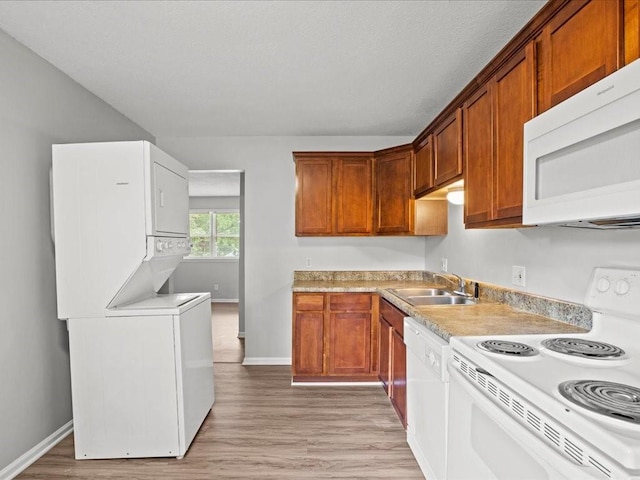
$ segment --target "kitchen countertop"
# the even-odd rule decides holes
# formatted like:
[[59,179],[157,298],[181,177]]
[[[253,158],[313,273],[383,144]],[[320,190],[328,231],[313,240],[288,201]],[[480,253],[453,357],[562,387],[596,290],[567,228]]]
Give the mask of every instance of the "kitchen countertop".
[[[508,294],[496,295],[495,290],[510,291],[497,287],[480,284],[481,295],[478,303],[474,305],[414,306],[409,304],[389,290],[393,288],[422,287],[443,287],[443,284],[414,275],[401,275],[381,276],[379,280],[372,279],[366,275],[355,275],[356,279],[349,279],[347,275],[319,275],[313,279],[309,279],[312,275],[302,274],[295,279],[292,288],[293,292],[363,292],[376,293],[418,321],[447,341],[452,336],[509,335],[556,333],[586,333],[590,327],[590,313],[586,307],[561,301],[518,292],[517,304],[524,308],[516,308],[512,305],[495,301],[495,298],[504,298],[509,302],[514,302]],[[539,309],[539,304],[545,304],[543,311],[548,311],[556,317],[562,317],[566,311],[566,320],[527,311],[526,308]]]

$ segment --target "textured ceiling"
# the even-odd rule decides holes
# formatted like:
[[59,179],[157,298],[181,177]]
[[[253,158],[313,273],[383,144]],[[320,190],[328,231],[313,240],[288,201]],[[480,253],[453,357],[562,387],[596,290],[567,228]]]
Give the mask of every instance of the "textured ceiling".
[[270,135],[417,135],[544,4],[542,0],[406,1],[0,1],[0,27],[155,136]]

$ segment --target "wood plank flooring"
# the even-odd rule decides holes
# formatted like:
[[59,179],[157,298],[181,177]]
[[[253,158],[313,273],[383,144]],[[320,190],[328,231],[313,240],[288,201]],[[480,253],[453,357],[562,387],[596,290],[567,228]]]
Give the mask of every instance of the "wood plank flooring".
[[382,388],[367,386],[340,387],[314,386],[290,386],[290,366],[243,366],[238,363],[221,363],[215,362],[216,402],[183,460],[169,458],[74,461],[73,435],[69,436],[21,474],[17,479],[104,479],[125,480],[202,479],[219,480],[251,479],[260,480],[291,479],[367,479],[419,480],[424,478],[406,443],[406,435]]
[[238,339],[238,303],[211,303],[212,319],[212,327],[214,350],[214,363],[241,363],[244,358],[244,339]]

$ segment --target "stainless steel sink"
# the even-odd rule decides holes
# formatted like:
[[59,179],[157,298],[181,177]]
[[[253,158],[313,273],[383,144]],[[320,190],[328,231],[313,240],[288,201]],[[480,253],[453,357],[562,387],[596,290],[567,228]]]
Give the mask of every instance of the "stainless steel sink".
[[415,306],[440,305],[471,305],[476,304],[475,300],[471,298],[457,295],[449,295],[435,296],[408,296],[404,299],[409,303]]
[[392,292],[399,296],[404,298],[413,297],[421,297],[444,296],[449,296],[453,295],[452,291],[446,289],[436,288],[423,288],[417,287],[415,288],[405,288],[391,289]]

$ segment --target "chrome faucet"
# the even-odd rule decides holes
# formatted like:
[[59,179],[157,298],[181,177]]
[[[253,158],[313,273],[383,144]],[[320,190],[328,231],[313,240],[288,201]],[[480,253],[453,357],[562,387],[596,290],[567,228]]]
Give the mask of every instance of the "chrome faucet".
[[438,273],[434,273],[432,277],[438,277],[442,278],[455,285],[457,284],[457,290],[454,290],[454,293],[466,296],[469,295],[465,291],[466,284],[463,278],[458,275],[453,273],[449,273],[449,275],[454,276],[458,281],[456,282],[448,277],[444,275]]

